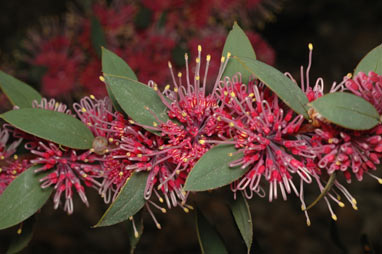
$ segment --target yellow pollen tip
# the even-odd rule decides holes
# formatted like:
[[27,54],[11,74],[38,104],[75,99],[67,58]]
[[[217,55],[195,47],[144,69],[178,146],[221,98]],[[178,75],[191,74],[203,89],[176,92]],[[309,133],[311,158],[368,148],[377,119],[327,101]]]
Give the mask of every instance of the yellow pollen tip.
[[170,61],[168,63],[168,67],[171,68],[172,68],[172,65]]
[[0,168],[0,174],[2,172],[2,168]]
[[84,159],[84,163],[85,161],[87,164],[88,160],[89,159]]
[[352,206],[354,210],[358,210],[358,207],[355,205]]
[[202,49],[201,45],[198,45],[198,52],[201,52],[202,50]]
[[189,213],[189,209],[185,207],[183,209],[185,213]]
[[347,76],[349,79],[352,78],[352,74],[350,73],[348,73]]
[[343,208],[344,206],[345,208],[345,204],[343,202],[339,202],[338,205]]
[[14,160],[17,160],[18,159],[18,155],[16,154],[13,156]]
[[131,124],[132,124],[136,123],[132,120],[129,120],[130,125]]
[[231,53],[229,52],[227,52],[227,58],[228,60],[231,56]]
[[187,115],[187,113],[183,111],[181,115],[184,117],[188,116]]
[[178,92],[178,88],[174,88],[174,92]]
[[211,55],[207,55],[206,57],[206,61],[210,61],[211,59]]
[[130,157],[132,155],[130,154],[132,153],[128,152],[127,151],[126,156]]
[[221,58],[221,59],[222,64],[225,60],[225,57],[223,55]]
[[352,198],[352,202],[355,206],[357,203],[356,199]]
[[83,107],[82,106],[81,111],[85,113],[86,112],[88,111]]
[[217,118],[217,121],[221,121],[221,117],[219,115]]
[[161,229],[161,225],[158,223],[157,222],[156,227],[159,229]]
[[331,138],[329,138],[328,141],[329,144],[333,143],[333,139]]
[[87,124],[88,126],[92,126],[92,125],[89,121]]
[[106,149],[105,148],[104,153],[109,153],[109,151],[110,150]]
[[137,157],[140,158],[142,157],[142,154],[137,154]]
[[165,208],[161,208],[161,212],[164,213],[168,212],[167,211]]
[[204,143],[205,145],[205,140],[199,140],[199,144],[203,145]]
[[188,160],[189,159],[185,158],[184,157],[183,162],[187,162]]
[[57,108],[60,104],[57,102],[55,104],[55,108]]
[[200,63],[200,59],[199,58],[195,58],[197,59],[195,60],[197,64]]
[[22,232],[22,229],[20,227],[17,231],[17,233],[19,236]]
[[0,155],[0,159],[3,160],[6,158],[2,155],[1,157]]
[[105,82],[105,78],[103,76],[99,76],[99,80],[102,82]]
[[94,95],[90,95],[90,97],[93,101],[95,98],[95,96]]
[[134,234],[135,238],[138,238],[139,237],[139,233],[136,231]]
[[231,157],[233,156],[233,153],[229,153],[228,156]]
[[306,207],[303,203],[301,206],[301,210],[304,211],[306,210]]
[[114,140],[113,138],[109,138],[108,140],[111,144]]
[[311,222],[308,218],[306,222],[307,224],[307,226],[311,226]]
[[195,76],[195,80],[198,81],[200,80],[200,77],[199,76]]
[[334,213],[332,216],[332,219],[335,221],[337,221],[337,217]]
[[230,127],[234,127],[234,123],[232,122],[230,122],[229,125]]
[[341,163],[340,161],[336,161],[336,165],[338,166],[342,164]]
[[382,179],[380,177],[378,180],[379,184],[382,184]]
[[182,77],[182,73],[180,71],[177,76],[180,78]]
[[162,203],[164,202],[163,198],[159,198],[159,202]]
[[170,89],[170,85],[168,84],[167,84],[164,89],[165,90],[169,90]]
[[153,126],[156,127],[159,125],[155,122],[153,122]]
[[14,175],[18,174],[17,173],[16,169],[15,171],[14,169],[11,173]]
[[308,45],[309,50],[313,50],[313,45],[314,44],[310,43]]
[[119,176],[123,176],[125,174],[123,172],[119,172]]
[[247,96],[251,98],[254,97],[254,93],[251,93]]
[[187,61],[188,59],[188,55],[189,54],[185,53],[184,57]]
[[230,95],[232,97],[236,97],[236,94],[233,92],[231,92]]
[[226,96],[229,94],[227,93],[229,92],[225,91],[222,93]]
[[180,170],[176,170],[175,172],[178,176],[179,175],[181,171]]

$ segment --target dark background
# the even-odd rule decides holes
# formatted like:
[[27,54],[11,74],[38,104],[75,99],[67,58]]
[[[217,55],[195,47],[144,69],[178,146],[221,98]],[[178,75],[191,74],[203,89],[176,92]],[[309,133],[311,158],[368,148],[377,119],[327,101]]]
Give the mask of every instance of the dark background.
[[[382,42],[382,0],[356,1],[337,0],[305,1],[307,0],[283,1],[283,7],[275,22],[266,25],[261,32],[263,36],[275,50],[277,54],[276,66],[282,71],[290,71],[296,78],[300,65],[307,66],[308,56],[307,43],[312,42],[314,46],[312,73],[311,78],[323,77],[327,86],[334,81],[340,81],[342,77],[353,70],[360,59],[370,50]],[[256,198],[250,201],[254,223],[254,253],[382,253],[382,186],[373,180],[367,179],[360,183],[356,182],[348,187],[358,200],[359,211],[354,211],[349,205],[342,209],[336,209],[339,222],[333,223],[323,201],[310,211],[312,226],[307,228],[303,214],[299,209],[299,201],[292,197],[286,202],[279,200],[272,203]],[[48,203],[38,216],[35,237],[25,253],[128,253],[129,246],[126,226],[122,224],[113,227],[97,229],[91,229],[107,207],[100,202],[95,193],[90,196],[91,209],[86,209],[81,203],[75,204],[76,211],[73,216],[68,216],[61,211],[53,211],[52,203]],[[34,0],[24,1],[10,1],[0,0],[0,63],[9,57],[25,34],[28,28],[39,25],[41,17],[63,14],[69,1]],[[186,216],[181,209],[173,209],[164,216],[158,215],[163,229],[159,232],[149,217],[145,216],[145,232],[138,246],[136,253],[200,253],[197,243],[193,214]],[[190,199],[197,199],[207,217],[215,224],[232,252],[245,252],[245,247],[239,237],[227,208],[217,195],[203,193]],[[16,231],[16,229],[0,231],[0,254]],[[367,252],[364,248],[368,241],[374,252]],[[306,199],[311,200],[315,198],[308,191]],[[380,169],[377,174],[381,176]]]

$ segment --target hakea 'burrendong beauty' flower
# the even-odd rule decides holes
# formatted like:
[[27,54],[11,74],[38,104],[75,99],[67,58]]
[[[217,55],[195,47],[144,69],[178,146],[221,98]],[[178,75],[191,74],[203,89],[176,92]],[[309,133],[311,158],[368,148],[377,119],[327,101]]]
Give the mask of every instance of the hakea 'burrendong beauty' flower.
[[304,120],[301,115],[293,117],[293,110],[285,110],[280,107],[278,97],[265,88],[264,85],[254,81],[250,81],[248,85],[241,83],[240,79],[227,80],[222,93],[223,98],[221,100],[227,104],[235,113],[233,118],[231,119],[221,114],[216,114],[216,119],[227,123],[231,128],[233,132],[233,141],[224,141],[227,143],[233,143],[239,152],[243,152],[243,157],[230,163],[231,167],[239,166],[243,168],[249,168],[248,172],[240,179],[231,184],[231,188],[234,193],[239,190],[243,191],[247,198],[252,198],[254,192],[263,198],[267,194],[261,181],[263,179],[269,183],[269,201],[278,198],[278,188],[284,200],[287,200],[287,195],[293,191],[299,198],[302,194],[297,189],[292,180],[293,175],[298,175],[302,182],[311,183],[311,178],[304,164],[304,158],[314,158],[314,154],[310,149],[309,145],[299,133],[300,127]]
[[17,176],[28,168],[29,164],[27,160],[19,159],[19,157],[16,153],[16,149],[20,144],[22,140],[21,138],[14,141],[10,141],[11,135],[12,130],[8,129],[6,125],[0,130],[0,195],[5,189]]

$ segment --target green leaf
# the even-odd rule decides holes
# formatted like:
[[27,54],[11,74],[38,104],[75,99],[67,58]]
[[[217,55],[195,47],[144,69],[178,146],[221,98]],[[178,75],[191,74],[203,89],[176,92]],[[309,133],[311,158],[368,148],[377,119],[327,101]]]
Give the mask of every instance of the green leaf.
[[358,74],[359,71],[363,72],[367,74],[371,71],[373,71],[378,74],[382,76],[382,44],[381,44],[372,50],[365,56],[363,58],[358,64],[354,72],[354,76]]
[[184,188],[187,191],[202,191],[209,190],[221,187],[231,183],[239,178],[244,175],[247,171],[247,169],[242,169],[239,167],[235,167],[233,168],[229,167],[229,163],[242,157],[242,153],[235,153],[237,152],[236,148],[232,145],[221,144],[214,147],[204,154],[195,165],[187,178]]
[[32,107],[33,100],[41,101],[41,95],[37,91],[27,84],[1,71],[0,72],[0,87],[1,89],[13,105],[17,105],[21,108]]
[[[115,75],[120,76],[124,76],[129,77],[134,80],[138,80],[136,75],[134,72],[126,62],[121,58],[117,55],[111,51],[107,50],[106,48],[102,47],[102,71],[103,73]],[[115,109],[120,112],[124,112],[123,111],[117,101],[109,85],[107,83],[106,85],[107,91],[110,98]]]
[[146,201],[144,198],[144,190],[146,185],[147,177],[147,173],[135,173],[131,176],[130,176],[122,188],[116,199],[110,206],[102,217],[99,221],[94,227],[110,226],[127,220],[131,216],[135,215],[144,205]]
[[79,120],[70,115],[58,112],[36,108],[22,108],[24,109],[12,110],[0,115],[1,118],[15,127],[25,132],[41,138],[68,147],[78,149],[90,149],[94,138],[92,133],[89,128]]
[[[121,106],[125,113],[135,121],[140,124],[148,126],[152,126],[159,121],[155,118],[157,117],[164,122],[170,120],[167,114],[167,107],[162,102],[156,91],[146,85],[131,78],[107,74],[104,74],[106,83],[110,86],[111,90],[120,106]],[[153,130],[147,129],[151,132]]]
[[221,254],[228,253],[228,252],[221,238],[216,230],[214,229],[203,215],[203,214],[198,211],[196,213],[196,227],[198,239],[200,245],[201,251],[204,254],[217,254],[217,253]]
[[253,239],[253,228],[251,214],[249,206],[246,199],[243,196],[242,192],[239,192],[241,193],[237,195],[237,199],[230,203],[232,213],[235,220],[236,224],[238,227],[242,237],[247,245],[248,253],[250,253],[250,251]]
[[105,46],[106,46],[106,40],[104,32],[102,26],[100,22],[96,16],[92,16],[91,19],[91,42],[94,49],[98,56],[101,56],[101,48]]
[[237,61],[248,71],[254,75],[266,85],[270,89],[286,104],[292,109],[299,114],[303,115],[307,119],[309,118],[307,105],[308,101],[307,97],[301,89],[292,81],[282,73],[273,67],[261,62],[254,59],[243,57],[237,57],[233,56],[233,61]]
[[12,237],[11,242],[6,253],[9,254],[14,254],[19,253],[25,248],[26,248],[32,239],[33,235],[33,231],[35,223],[35,216],[32,216],[22,223],[20,229],[19,227],[20,232],[17,232],[17,235]]
[[[137,245],[143,233],[143,229],[144,229],[142,212],[138,212],[137,214],[131,217],[130,218],[127,222],[128,235],[130,244],[130,254],[133,254],[135,251]],[[134,229],[132,218],[134,221],[136,232]]]
[[[251,43],[245,33],[235,21],[232,29],[228,35],[224,46],[222,56],[226,57],[229,51],[233,56],[242,57],[246,57],[256,59],[256,55]],[[222,77],[223,78],[226,76],[232,77],[234,75],[239,72],[241,73],[243,82],[248,82],[251,72],[247,70],[243,69],[242,65],[238,62],[231,59],[228,63]]]
[[39,179],[45,174],[35,174],[34,171],[37,166],[33,166],[22,173],[8,186],[0,196],[0,229],[3,229],[11,227],[25,220],[31,216],[45,204],[52,192],[53,188],[41,189]]
[[317,99],[309,104],[317,112],[323,117],[329,121],[338,125],[345,128],[356,130],[367,130],[372,128],[378,124],[379,120],[379,115],[377,111],[374,106],[362,98],[353,94],[340,92],[330,93]]

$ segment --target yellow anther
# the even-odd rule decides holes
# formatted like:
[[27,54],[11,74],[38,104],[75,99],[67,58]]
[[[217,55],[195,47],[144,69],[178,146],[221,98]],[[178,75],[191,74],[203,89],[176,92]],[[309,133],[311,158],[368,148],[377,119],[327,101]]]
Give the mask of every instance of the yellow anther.
[[179,175],[181,171],[180,170],[176,170],[175,172],[178,176]]
[[137,154],[138,159],[139,158],[142,158],[142,154]]
[[105,78],[103,76],[99,76],[99,80],[102,82],[105,82]]
[[88,176],[85,172],[84,174],[83,172],[82,177],[87,178]]
[[247,96],[251,98],[254,97],[254,93],[251,93]]
[[195,76],[195,80],[198,81],[200,80],[200,76]]
[[109,151],[110,150],[106,149],[105,148],[104,153],[109,153]]
[[231,56],[231,53],[229,52],[227,52],[227,58],[228,60]]
[[217,121],[221,121],[221,116],[218,116],[217,119]]
[[343,202],[339,202],[338,205],[343,208],[344,206],[345,208],[345,204]]
[[310,43],[308,45],[309,50],[313,50],[313,45],[314,44]]
[[95,98],[95,96],[91,94],[90,97],[90,98],[94,100]]
[[333,139],[331,138],[329,138],[328,141],[329,144],[333,143]]
[[114,140],[113,138],[109,138],[108,140],[111,144]]
[[229,153],[228,156],[231,157],[233,156],[233,153]]
[[160,197],[159,200],[160,203],[163,203],[164,202],[163,198]]
[[92,126],[92,123],[90,122],[87,123],[88,126]]
[[20,235],[22,232],[22,228],[21,227],[17,230],[17,234]]
[[352,206],[354,210],[358,210],[358,208],[354,203],[353,206]]
[[342,164],[341,163],[340,161],[336,161],[336,165],[338,166]]
[[186,52],[184,56],[185,60],[188,60],[188,54]]
[[357,203],[357,202],[355,198],[352,198],[352,202],[355,206]]
[[132,153],[128,152],[127,151],[126,156],[130,157],[132,155],[130,154]]
[[121,177],[125,174],[122,172],[123,171],[119,172],[119,176],[121,176]]
[[170,61],[168,63],[168,67],[171,68],[172,68],[172,65]]
[[207,55],[206,57],[206,61],[210,61],[211,59],[211,55]]
[[180,72],[179,71],[177,76],[180,78],[182,77],[182,73]]
[[221,59],[222,64],[225,60],[225,57],[223,55],[221,58]]
[[306,221],[307,225],[307,226],[311,226],[311,222],[309,218],[308,217]]
[[18,159],[18,155],[16,154],[13,156],[14,160],[17,160]]
[[200,59],[199,58],[195,58],[197,59],[195,60],[198,65],[200,63]]
[[352,74],[350,73],[348,73],[347,76],[347,78],[350,78],[348,79],[352,78]]
[[205,140],[199,140],[199,144],[203,145],[204,143],[205,145]]
[[174,88],[174,92],[178,92],[178,88]]
[[306,207],[303,203],[301,206],[301,210],[304,211],[306,210]]
[[162,213],[166,213],[168,211],[164,208],[161,208]]
[[332,216],[332,219],[335,221],[337,221],[337,217],[334,213]]
[[183,162],[187,162],[188,160],[189,159],[185,158],[184,157]]
[[163,150],[164,148],[163,144],[162,146],[159,147],[159,150]]
[[2,155],[1,157],[0,155],[0,159],[3,160],[6,158]]
[[234,127],[234,123],[232,122],[230,122],[229,125],[230,127]]
[[183,209],[185,213],[189,213],[189,209],[185,207]]
[[230,95],[232,97],[236,97],[236,94],[233,92],[231,92]]
[[168,84],[167,84],[164,89],[165,90],[169,90],[170,89],[170,85]]
[[85,161],[87,164],[88,160],[89,159],[84,159],[84,163]]
[[201,52],[202,50],[202,49],[201,45],[198,45],[198,52]]
[[228,95],[228,91],[224,91],[223,93],[226,97]]
[[0,168],[0,174],[2,172],[2,168]]
[[82,106],[81,111],[85,113],[86,112],[88,111],[83,107]]
[[138,230],[137,232],[136,230],[134,234],[135,238],[138,238],[139,236]]
[[57,102],[55,104],[55,108],[59,108],[57,107],[61,104]]
[[156,127],[159,125],[155,122],[153,122],[153,126]]
[[380,184],[382,184],[382,179],[380,178],[378,178],[379,185]]
[[130,125],[131,124],[135,124],[135,121],[131,120],[129,120]]
[[183,111],[181,114],[184,118],[185,117],[187,116],[187,113]]
[[156,227],[159,229],[161,229],[161,225],[158,223],[157,222]]
[[11,173],[14,175],[18,174],[17,173],[17,170],[13,170]]

